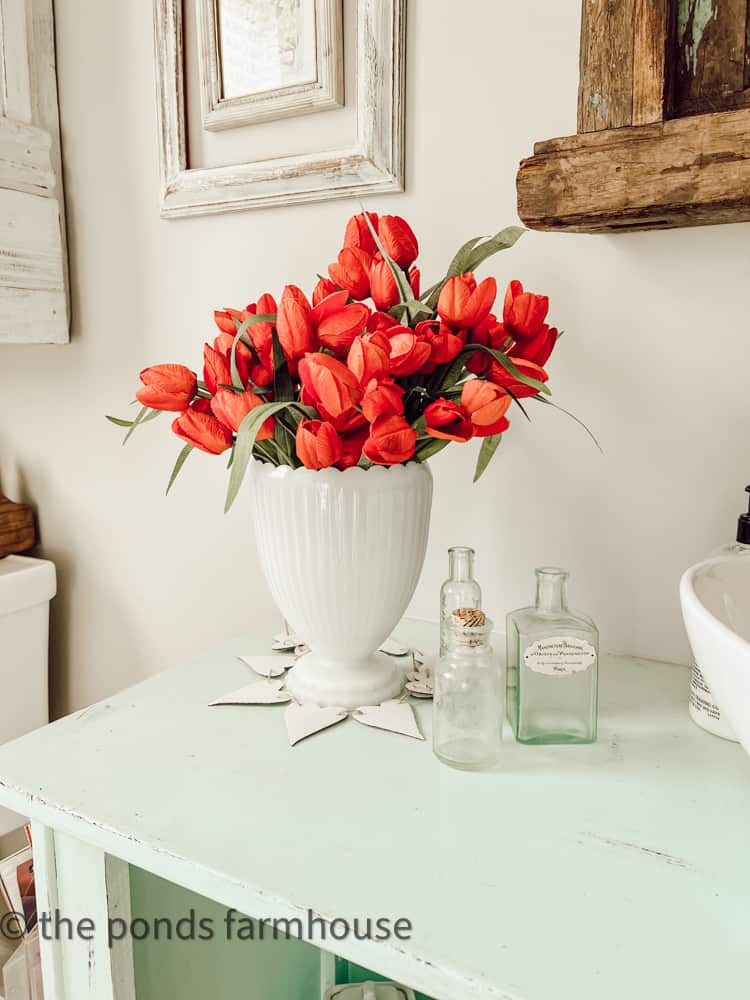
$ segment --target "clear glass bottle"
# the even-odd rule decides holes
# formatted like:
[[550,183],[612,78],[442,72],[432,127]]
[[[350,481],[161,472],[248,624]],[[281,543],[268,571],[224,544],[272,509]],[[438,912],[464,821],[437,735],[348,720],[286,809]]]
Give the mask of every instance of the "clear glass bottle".
[[451,625],[451,615],[457,608],[481,608],[482,595],[480,586],[473,576],[475,551],[469,547],[456,546],[449,549],[449,577],[442,585],[440,595],[440,657],[444,655],[448,647],[448,641]]
[[499,758],[502,744],[503,700],[502,675],[499,661],[491,646],[492,622],[477,609],[458,609],[451,617],[446,654],[439,659],[434,678],[433,715],[433,752],[444,763],[460,770],[482,770],[493,766]]
[[536,569],[537,583],[536,605],[513,612],[507,616],[507,695],[510,720],[519,742],[530,744],[557,744],[588,743],[596,741],[598,700],[598,632],[593,620],[579,612],[568,610],[566,594],[568,571],[555,567]]

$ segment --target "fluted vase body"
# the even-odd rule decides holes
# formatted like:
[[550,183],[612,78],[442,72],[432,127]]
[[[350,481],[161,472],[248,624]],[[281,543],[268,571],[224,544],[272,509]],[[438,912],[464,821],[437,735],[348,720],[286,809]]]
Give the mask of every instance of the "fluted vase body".
[[287,687],[298,701],[350,708],[378,703],[399,693],[403,685],[403,668],[396,659],[376,651],[401,619],[416,588],[426,552],[432,494],[432,477],[428,465],[417,463],[387,467],[311,470],[257,463],[253,464],[256,536],[260,559],[272,596],[288,624],[311,647],[288,675]]

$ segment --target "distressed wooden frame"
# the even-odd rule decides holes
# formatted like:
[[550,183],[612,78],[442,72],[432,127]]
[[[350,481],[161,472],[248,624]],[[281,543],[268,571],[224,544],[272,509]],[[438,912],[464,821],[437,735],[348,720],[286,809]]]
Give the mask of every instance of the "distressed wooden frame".
[[750,220],[750,107],[745,106],[750,90],[711,102],[676,101],[674,92],[678,65],[676,32],[678,0],[584,0],[581,37],[581,78],[578,109],[578,135],[536,143],[533,156],[522,161],[517,178],[519,217],[532,229],[603,232],[702,225]]
[[324,150],[237,165],[191,169],[188,164],[183,59],[182,0],[155,0],[155,24],[158,116],[161,174],[161,215],[170,218],[376,194],[403,190],[404,168],[404,91],[406,0],[357,0],[357,123],[355,140],[351,145],[332,151]]
[[0,0],[0,343],[66,343],[69,339],[69,308],[67,253],[63,197],[52,0]]
[[311,81],[239,97],[225,98],[223,94],[218,0],[196,0],[199,38],[200,81],[204,129],[217,130],[340,108],[344,103],[343,0],[315,0],[316,78]]

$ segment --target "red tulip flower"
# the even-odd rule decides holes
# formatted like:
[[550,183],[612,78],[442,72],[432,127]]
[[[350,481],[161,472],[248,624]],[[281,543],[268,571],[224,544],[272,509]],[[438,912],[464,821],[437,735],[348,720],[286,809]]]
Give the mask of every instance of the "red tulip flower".
[[366,386],[361,403],[362,412],[369,423],[373,423],[380,417],[404,414],[404,404],[403,399],[404,389],[391,379],[384,379],[380,381],[372,379]]
[[502,389],[491,382],[478,379],[471,379],[464,384],[461,397],[461,404],[472,423],[475,435],[479,437],[489,436],[501,433],[510,427],[505,415],[511,403],[511,397]]
[[478,326],[489,314],[496,298],[497,288],[495,279],[491,277],[485,278],[478,286],[473,274],[470,273],[449,278],[441,291],[438,302],[437,311],[443,321],[453,328],[464,329]]
[[[259,355],[271,350],[273,323],[269,321],[261,321],[250,325],[247,329],[247,334]],[[246,316],[253,315],[273,315],[277,313],[277,304],[275,298],[268,293],[264,293],[257,302],[249,304],[246,311]]]
[[387,311],[400,301],[400,296],[397,284],[390,266],[383,258],[373,260],[370,272],[370,293],[377,310]]
[[456,358],[464,346],[463,339],[448,326],[436,320],[428,320],[417,324],[415,330],[417,337],[424,340],[430,346],[430,355],[427,364],[421,368],[419,372],[428,374],[440,365],[449,363]]
[[340,311],[347,305],[349,298],[348,291],[341,289],[334,289],[331,293],[319,300],[312,310],[310,316],[314,329],[316,329],[322,321],[335,313]]
[[301,358],[307,353],[314,350],[316,345],[311,314],[311,306],[301,289],[294,285],[289,285],[284,288],[279,305],[277,319],[277,331],[280,343],[287,358],[291,360]]
[[[350,218],[346,227],[343,247],[348,248],[355,248],[360,249],[371,255],[375,254],[377,247],[364,215],[361,213]],[[378,213],[368,212],[369,219],[377,234],[379,228]]]
[[447,399],[439,398],[425,408],[424,414],[426,425],[426,434],[436,438],[461,442],[467,442],[474,434],[474,427],[463,407],[456,403]]
[[338,355],[346,355],[354,339],[360,336],[366,328],[369,312],[368,307],[361,303],[352,303],[327,317],[317,326],[317,335],[321,345],[328,348]]
[[340,288],[346,290],[351,297],[356,300],[362,300],[370,297],[370,270],[372,262],[372,256],[362,249],[351,247],[345,247],[338,255],[337,262],[329,265],[328,271],[331,279]]
[[182,364],[164,364],[150,367],[141,371],[140,376],[143,387],[137,391],[136,398],[145,406],[157,410],[178,412],[186,410],[193,399],[197,388],[197,375]]
[[194,447],[205,452],[218,455],[229,449],[232,444],[233,436],[231,430],[212,414],[203,412],[199,409],[190,408],[174,420],[172,424],[172,430],[180,438]]
[[232,385],[232,380],[230,367],[227,352],[223,349],[223,345],[220,341],[220,351],[208,344],[204,344],[204,382],[211,395],[215,394],[219,385]]
[[[243,419],[250,411],[263,403],[263,399],[248,390],[240,394],[228,389],[219,389],[211,401],[211,409],[214,415],[225,425],[237,434]],[[262,425],[255,439],[259,441],[273,437],[274,429],[274,419],[271,415]]]
[[302,384],[302,402],[314,406],[325,420],[332,423],[345,422],[361,399],[361,392],[356,377],[342,362],[323,353],[313,353],[306,356],[299,362],[299,373]]
[[382,332],[368,333],[354,339],[349,349],[347,357],[347,366],[355,375],[360,386],[364,386],[373,379],[379,380],[384,378],[388,373],[390,364],[390,342],[387,336]]
[[416,333],[407,327],[398,325],[392,327],[388,334],[390,345],[390,371],[393,376],[403,376],[415,373],[428,363],[431,353],[431,347],[425,340],[418,337]]
[[517,341],[524,340],[535,337],[539,332],[546,317],[549,306],[549,300],[547,296],[524,292],[522,282],[514,280],[509,283],[505,296],[503,312],[503,322],[510,335]]
[[403,269],[408,269],[418,255],[419,249],[417,238],[409,225],[402,217],[385,215],[380,217],[379,228],[379,237],[384,249],[391,259]]
[[235,336],[238,324],[241,324],[247,317],[247,312],[229,308],[221,311],[219,310],[214,311],[214,319],[220,331]]
[[553,350],[559,335],[557,328],[551,328],[545,323],[536,335],[527,340],[518,342],[512,349],[513,357],[524,359],[542,367],[546,364]]
[[[504,367],[497,361],[492,360],[489,371],[488,378],[496,385],[504,389],[513,396],[517,398],[531,397],[538,394],[539,390],[518,380]],[[521,373],[540,382],[545,382],[549,379],[546,371],[537,364],[515,356],[510,356],[510,359]]]
[[342,455],[337,465],[339,469],[344,470],[356,465],[359,461],[362,455],[362,449],[369,432],[368,427],[364,427],[352,433],[340,435],[342,450]]
[[369,333],[379,332],[383,332],[387,333],[394,325],[394,319],[387,312],[377,311],[372,312],[368,320],[367,328]]
[[388,465],[404,463],[414,456],[417,436],[416,432],[401,415],[380,416],[371,424],[369,435],[363,447],[363,454],[371,462],[375,464]]
[[312,298],[313,307],[318,305],[325,297],[337,291],[337,287],[334,282],[326,278],[320,278],[313,291]]
[[412,267],[409,271],[409,280],[413,295],[415,299],[419,299],[421,287],[421,273],[420,269],[416,267]]
[[[503,324],[498,322],[494,313],[490,313],[479,325],[468,331],[467,338],[468,344],[478,344],[502,351],[512,342],[504,328]],[[484,375],[488,370],[491,360],[490,355],[482,351],[476,351],[467,359],[466,366],[469,371],[476,375]]]
[[341,439],[333,425],[326,421],[314,420],[302,420],[298,426],[296,434],[296,449],[298,457],[306,469],[319,469],[328,468],[337,464],[342,459],[343,451]]

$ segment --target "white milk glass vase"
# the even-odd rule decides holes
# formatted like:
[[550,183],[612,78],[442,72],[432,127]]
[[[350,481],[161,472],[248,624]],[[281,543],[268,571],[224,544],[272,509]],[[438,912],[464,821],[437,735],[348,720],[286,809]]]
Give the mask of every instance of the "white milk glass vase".
[[420,463],[383,467],[311,470],[253,462],[256,537],[261,564],[275,602],[294,633],[303,637],[310,649],[289,672],[286,686],[296,701],[348,708],[377,704],[401,693],[405,673],[397,659],[377,651],[402,617],[415,590],[423,566],[429,528],[433,481],[428,465]]

